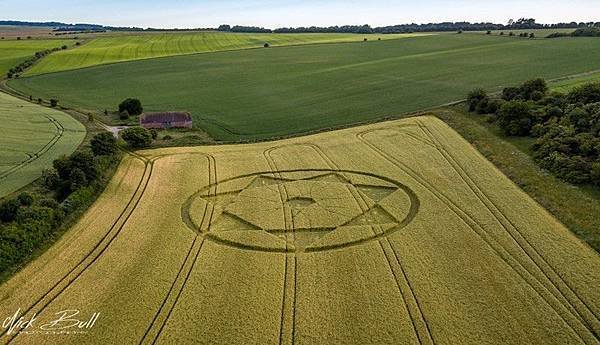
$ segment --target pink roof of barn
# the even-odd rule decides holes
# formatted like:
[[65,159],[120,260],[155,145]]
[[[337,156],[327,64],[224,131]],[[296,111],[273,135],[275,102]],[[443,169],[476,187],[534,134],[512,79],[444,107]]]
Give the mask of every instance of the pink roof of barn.
[[141,116],[140,120],[142,124],[147,123],[154,123],[159,122],[157,123],[170,122],[181,122],[192,121],[191,113],[186,112],[153,112],[149,113],[145,113]]

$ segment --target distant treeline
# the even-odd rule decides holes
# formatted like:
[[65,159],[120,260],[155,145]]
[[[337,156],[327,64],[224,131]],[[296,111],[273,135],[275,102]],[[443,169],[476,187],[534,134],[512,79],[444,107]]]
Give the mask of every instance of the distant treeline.
[[71,24],[59,22],[34,22],[16,21],[7,20],[3,21],[0,21],[0,26],[18,26],[41,27],[53,28],[54,30],[59,32],[68,31],[104,31],[108,30],[113,31],[143,31],[146,29],[135,27],[118,27],[106,26],[97,24],[93,24],[81,23]]
[[384,34],[422,32],[466,31],[510,30],[537,29],[554,29],[600,27],[600,22],[573,22],[567,23],[545,24],[536,23],[536,20],[531,18],[522,18],[516,21],[511,20],[508,24],[482,23],[458,22],[450,22],[419,24],[405,24],[373,28],[369,25],[355,25],[320,27],[314,27],[280,28],[273,30],[260,27],[222,25],[217,29],[218,31],[241,32],[264,33],[333,33]]
[[57,22],[46,22],[42,23],[34,22],[6,21],[0,21],[0,25],[27,26],[50,27],[55,28],[55,31],[78,31],[89,30],[98,31],[102,30],[115,31],[212,31],[258,33],[333,33],[384,34],[420,32],[457,31],[515,30],[530,29],[554,29],[600,27],[600,22],[576,22],[549,24],[539,24],[532,18],[522,18],[515,21],[511,20],[506,24],[458,22],[450,22],[419,24],[405,24],[372,28],[370,25],[353,25],[322,27],[305,27],[268,29],[263,27],[231,25],[222,25],[217,28],[173,29],[168,29],[128,27],[114,27],[95,24],[69,24]]

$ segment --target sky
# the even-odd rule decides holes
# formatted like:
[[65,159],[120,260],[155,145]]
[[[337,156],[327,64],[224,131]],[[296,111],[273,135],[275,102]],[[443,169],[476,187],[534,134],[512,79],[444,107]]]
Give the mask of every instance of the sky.
[[600,21],[600,0],[504,0],[500,1],[478,0],[405,0],[401,1],[367,0],[324,0],[320,1],[260,0],[233,1],[227,0],[85,0],[77,1],[67,0],[0,0],[0,20],[47,21],[58,21],[70,23],[91,23],[115,26],[125,26],[175,28],[215,27],[222,24],[257,26],[272,28],[283,27],[369,24],[373,26],[380,26],[409,23],[421,23],[451,21],[460,21],[506,23],[510,18],[517,19],[522,17],[535,18],[541,23]]

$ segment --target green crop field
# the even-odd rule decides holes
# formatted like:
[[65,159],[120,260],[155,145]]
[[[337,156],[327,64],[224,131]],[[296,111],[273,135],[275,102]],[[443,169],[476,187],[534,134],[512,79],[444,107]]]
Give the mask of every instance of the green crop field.
[[79,146],[85,135],[85,129],[83,125],[65,113],[29,103],[0,92],[0,198],[19,189],[40,177],[42,170],[52,166],[52,161],[64,154],[70,154]]
[[262,47],[266,43],[272,46],[298,45],[316,43],[351,42],[361,41],[365,38],[373,40],[380,38],[384,40],[420,36],[429,34],[366,35],[350,34],[268,34],[232,33],[210,32],[190,32],[186,33],[149,33],[130,35],[123,35],[115,34],[108,36],[101,36],[76,49],[59,53],[45,59],[26,72],[26,76],[74,69],[117,62],[167,56]]
[[60,344],[404,344],[435,345],[474,344],[598,344],[600,332],[600,257],[518,188],[447,125],[433,117],[419,117],[268,143],[148,150],[126,157],[102,196],[57,244],[0,287],[0,310],[19,310],[25,321],[36,314],[36,325],[24,331],[1,329],[0,343],[23,344],[56,343],[58,335],[36,328],[56,318],[56,313],[77,308],[77,320],[95,320],[92,327],[60,337]]
[[13,67],[14,67],[23,61],[33,56],[36,52],[48,49],[59,48],[65,44],[72,44],[72,41],[58,40],[43,40],[34,39],[30,40],[0,40],[0,76],[2,77]]
[[494,36],[450,34],[375,42],[316,45],[226,52],[145,60],[23,78],[9,82],[10,86],[35,97],[56,97],[64,104],[100,112],[106,109],[115,109],[118,103],[126,97],[139,97],[147,111],[186,110],[193,114],[195,126],[203,128],[216,139],[225,140],[259,139],[294,134],[402,114],[462,99],[474,87],[483,87],[492,91],[535,77],[556,78],[600,69],[600,59],[595,58],[600,48],[600,40],[589,38],[544,39],[534,40]]

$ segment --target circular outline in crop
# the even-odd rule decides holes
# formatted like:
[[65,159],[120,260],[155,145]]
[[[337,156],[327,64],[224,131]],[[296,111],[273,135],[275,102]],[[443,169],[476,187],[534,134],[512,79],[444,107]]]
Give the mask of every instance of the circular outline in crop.
[[293,249],[266,247],[268,246],[251,245],[223,239],[210,232],[205,233],[200,231],[192,221],[189,213],[190,205],[194,201],[212,188],[217,188],[219,184],[226,183],[240,179],[255,176],[305,172],[312,173],[316,172],[319,173],[353,174],[366,176],[379,179],[392,184],[407,195],[410,201],[410,205],[408,213],[404,219],[398,221],[398,225],[384,232],[367,237],[342,243],[315,247],[310,247],[304,248],[301,252],[311,253],[312,252],[320,252],[351,247],[382,238],[387,237],[399,231],[412,222],[418,213],[420,208],[420,201],[416,193],[408,186],[394,179],[376,174],[360,171],[328,169],[295,169],[293,170],[263,171],[235,176],[206,186],[202,188],[188,197],[182,206],[181,211],[181,215],[182,219],[188,228],[207,239],[217,243],[237,249],[264,252],[287,253],[297,253],[298,251]]

